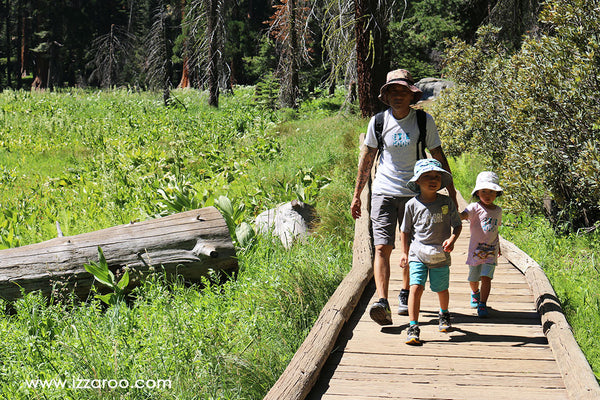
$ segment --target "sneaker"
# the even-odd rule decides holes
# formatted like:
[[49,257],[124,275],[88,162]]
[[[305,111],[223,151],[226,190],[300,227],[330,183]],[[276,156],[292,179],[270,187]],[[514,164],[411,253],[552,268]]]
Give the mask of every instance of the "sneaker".
[[479,291],[476,293],[471,292],[471,300],[470,304],[471,308],[477,308],[479,304],[480,298],[480,293]]
[[380,325],[392,325],[391,311],[387,299],[381,298],[370,307],[369,313],[371,318]]
[[482,318],[486,318],[489,314],[489,311],[485,303],[479,303],[477,310],[478,316]]
[[410,325],[408,329],[407,334],[407,338],[405,343],[409,345],[420,345],[422,344],[419,337],[420,335],[420,329],[418,325]]
[[401,315],[408,315],[408,299],[410,291],[403,288],[400,292],[399,297],[399,301],[398,314]]
[[450,314],[449,312],[443,313],[439,312],[439,331],[442,332],[448,332],[451,328]]

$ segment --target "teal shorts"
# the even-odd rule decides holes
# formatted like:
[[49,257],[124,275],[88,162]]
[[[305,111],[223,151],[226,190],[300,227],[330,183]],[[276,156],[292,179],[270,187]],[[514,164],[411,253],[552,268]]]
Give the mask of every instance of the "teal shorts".
[[449,279],[450,275],[448,266],[433,268],[429,268],[423,263],[411,261],[413,262],[409,262],[410,274],[410,285],[418,285],[425,286],[429,274],[430,287],[433,292],[441,292],[449,288]]

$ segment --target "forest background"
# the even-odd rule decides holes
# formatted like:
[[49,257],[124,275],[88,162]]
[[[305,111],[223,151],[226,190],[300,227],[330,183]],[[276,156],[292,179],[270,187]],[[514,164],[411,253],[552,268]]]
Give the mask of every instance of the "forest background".
[[[33,294],[14,304],[1,303],[7,311],[0,321],[4,336],[1,373],[6,394],[32,394],[18,384],[28,377],[91,376],[99,371],[135,377],[145,365],[158,377],[176,374],[183,397],[204,390],[207,398],[260,398],[281,371],[331,291],[344,273],[352,223],[347,212],[356,168],[357,133],[366,126],[366,118],[382,107],[375,96],[389,68],[409,68],[417,78],[442,75],[456,84],[427,108],[434,115],[463,193],[473,187],[467,171],[498,170],[506,190],[501,203],[507,214],[502,234],[533,256],[549,275],[577,338],[598,377],[600,352],[596,343],[600,325],[600,243],[597,230],[600,218],[599,80],[600,8],[597,1],[449,1],[310,3],[133,2],[2,1],[0,80],[3,88],[0,151],[2,159],[0,233],[1,247],[15,247],[55,236],[53,221],[61,220],[67,235],[219,202],[220,195],[229,195],[231,216],[239,226],[267,207],[296,197],[316,205],[323,219],[313,247],[298,246],[290,254],[261,237],[236,242],[247,276],[224,289],[202,290],[164,283],[157,276],[135,294],[138,301],[106,309],[91,295],[89,304],[60,303],[49,306]],[[286,148],[297,152],[285,167],[265,166],[281,158]],[[131,396],[169,397],[166,392],[127,394]],[[203,329],[204,325],[221,327],[216,338]],[[233,315],[249,318],[239,325]],[[265,287],[244,286],[256,280]]]

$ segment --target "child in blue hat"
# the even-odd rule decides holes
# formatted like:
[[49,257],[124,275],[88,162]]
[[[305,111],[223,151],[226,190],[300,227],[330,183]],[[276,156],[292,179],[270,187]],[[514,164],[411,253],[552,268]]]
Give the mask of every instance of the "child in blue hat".
[[434,159],[421,159],[415,164],[413,177],[408,183],[408,187],[419,194],[407,202],[402,225],[400,229],[401,237],[401,250],[400,267],[410,267],[410,291],[408,303],[410,323],[406,343],[412,345],[420,345],[420,329],[418,323],[421,299],[428,276],[431,290],[438,294],[440,307],[439,318],[439,331],[448,332],[451,328],[450,314],[448,310],[449,302],[449,267],[451,263],[450,253],[462,230],[461,218],[454,203],[448,196],[437,193],[441,189],[452,184],[452,176],[442,166],[440,162]]

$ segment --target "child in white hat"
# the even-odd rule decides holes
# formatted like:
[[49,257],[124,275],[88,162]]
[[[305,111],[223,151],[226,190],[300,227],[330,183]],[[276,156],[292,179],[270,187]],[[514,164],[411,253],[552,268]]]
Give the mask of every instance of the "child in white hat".
[[[500,254],[498,228],[501,224],[502,208],[494,203],[495,199],[502,194],[503,190],[499,185],[499,178],[495,172],[485,171],[478,174],[475,187],[472,193],[472,197],[476,197],[479,201],[468,205],[464,211],[460,213],[461,219],[470,221],[470,231],[471,235],[467,263],[469,267],[469,274],[468,279],[471,289],[471,307],[477,309],[478,316],[484,318],[489,315],[487,304],[498,256]],[[481,291],[478,285],[481,280]]]

